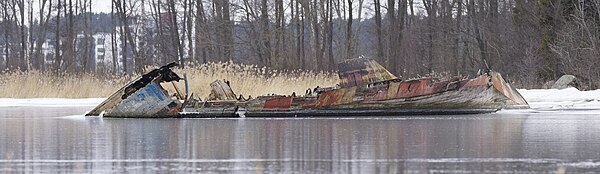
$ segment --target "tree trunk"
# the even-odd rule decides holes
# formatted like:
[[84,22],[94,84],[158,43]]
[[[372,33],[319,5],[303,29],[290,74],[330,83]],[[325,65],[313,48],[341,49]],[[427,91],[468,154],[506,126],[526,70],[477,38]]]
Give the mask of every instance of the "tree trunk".
[[[398,30],[400,30],[396,32],[396,38],[395,36],[397,48],[395,49],[394,49],[396,57],[394,60],[390,62],[391,66],[392,66],[391,70],[393,73],[400,74],[404,72],[403,70],[404,68],[399,69],[398,67],[405,67],[407,63],[405,57],[406,56],[401,56],[401,51],[402,45],[403,35],[407,13],[407,0],[399,0],[398,11],[398,20],[399,18],[398,26]],[[398,65],[398,60],[400,60],[401,58],[402,62],[401,66]]]
[[20,50],[19,61],[20,65],[19,69],[22,71],[27,71],[28,67],[28,63],[26,59],[27,42],[26,38],[25,27],[26,27],[25,22],[25,11],[24,0],[20,0],[18,1],[17,2],[19,7],[20,21],[20,34],[19,32],[20,40]]
[[206,34],[204,29],[206,24],[205,25],[206,16],[205,18],[204,7],[202,1],[196,1],[196,6],[195,27],[195,37],[194,35],[195,43],[195,50],[194,59],[199,62],[202,63],[206,63],[208,62],[206,53],[205,40],[204,41],[202,36]]
[[354,41],[353,40],[352,26],[353,22],[353,0],[347,0],[348,4],[348,12],[346,34],[346,59],[349,59],[354,57],[353,46]]
[[284,59],[285,57],[283,56],[284,52],[285,32],[285,19],[284,12],[283,1],[277,1],[275,2],[276,10],[276,40],[275,57],[275,61],[277,65],[277,67],[282,68],[287,68],[287,63]]
[[382,22],[381,9],[381,5],[380,0],[374,0],[375,18],[376,27],[377,45],[377,52],[376,57],[378,61],[383,62],[384,58],[383,44],[382,35]]
[[395,7],[395,0],[388,0],[388,6],[387,13],[389,24],[387,32],[388,36],[388,52],[387,61],[385,64],[387,65],[388,69],[392,71],[392,73],[395,73],[394,69],[396,66],[396,62],[398,58],[397,52],[396,49],[400,49],[399,48],[397,44],[397,35],[394,33],[398,32],[397,29],[397,23]]
[[537,3],[537,10],[541,36],[541,43],[540,47],[539,54],[543,59],[543,63],[539,70],[540,77],[543,81],[547,81],[552,80],[558,78],[558,72],[556,71],[558,68],[558,60],[553,54],[550,47],[554,44],[554,30],[555,20],[553,14],[554,3],[550,0],[538,0]]
[[488,57],[487,56],[487,48],[485,43],[486,43],[485,39],[481,33],[480,26],[480,17],[476,11],[475,8],[475,4],[474,0],[470,0],[469,3],[468,10],[471,17],[470,17],[473,29],[474,35],[475,33],[475,38],[477,42],[477,45],[479,49],[480,58],[481,60],[481,64],[480,68],[484,69],[486,66]]
[[328,57],[329,63],[328,62],[329,66],[328,68],[331,70],[333,70],[337,68],[335,64],[335,62],[333,54],[333,0],[328,0],[327,8],[328,16],[328,25],[327,29],[328,33],[327,37],[328,37],[327,41],[328,49],[328,53],[329,59]]
[[272,66],[271,61],[272,57],[271,56],[271,46],[269,37],[270,37],[269,23],[268,12],[267,0],[261,0],[261,4],[260,11],[261,11],[260,18],[260,23],[261,33],[259,37],[259,40],[261,40],[261,47],[259,47],[259,59],[261,60],[261,64],[265,66],[270,67]]
[[192,9],[193,1],[191,0],[187,0],[186,5],[187,12],[185,13],[186,15],[185,20],[186,18],[186,25],[187,39],[188,45],[187,43],[188,49],[188,62],[191,62],[195,55],[199,53],[195,52],[193,45],[193,38],[192,29],[193,25],[191,15],[192,17],[193,11],[193,7]]
[[224,45],[224,55],[227,61],[231,61],[233,57],[232,58],[233,44],[233,26],[230,15],[230,5],[229,0],[223,0],[223,7],[222,5],[223,17],[224,25],[225,27],[223,31],[225,40]]
[[83,71],[86,72],[91,72],[92,69],[96,62],[91,60],[95,60],[95,59],[90,50],[91,45],[93,45],[93,44],[89,42],[92,42],[95,40],[91,37],[91,28],[90,24],[91,20],[91,15],[87,12],[88,6],[90,7],[90,11],[89,12],[91,13],[91,0],[90,0],[88,5],[88,1],[89,0],[84,0],[84,4],[82,8],[83,8],[84,24],[85,29],[84,30],[84,51],[83,64]]
[[[39,69],[44,69],[45,61],[44,59],[45,55],[42,55],[41,51],[43,43],[46,41],[46,33],[48,29],[48,24],[50,20],[51,16],[52,8],[52,1],[45,0],[41,0],[40,4],[39,15],[40,26],[37,31],[36,35],[35,48],[33,55],[34,63],[34,68]],[[48,8],[45,18],[44,16],[44,12],[46,5],[47,2],[48,4]]]
[[119,15],[120,21],[120,25],[119,29],[121,34],[120,33],[120,38],[122,49],[119,54],[123,57],[122,58],[123,73],[127,74],[128,72],[127,67],[128,48],[126,31],[125,31],[127,27],[126,23],[127,19],[125,12],[125,2],[120,0],[116,0],[116,4],[115,4],[117,12],[120,16]]
[[[300,0],[296,0],[296,7],[297,13],[299,16],[301,22],[298,22],[296,28],[297,26],[297,30],[299,33],[297,40],[299,60],[300,66],[302,69],[306,69],[305,58],[305,25],[306,27],[305,18],[306,14],[305,5],[300,3]],[[302,5],[302,8],[299,6]]]
[[5,64],[7,69],[12,70],[13,67],[11,62],[12,58],[10,54],[11,42],[10,44],[9,36],[12,34],[8,32],[12,29],[10,22],[10,18],[8,14],[9,9],[7,1],[4,1],[0,2],[2,6],[3,16],[2,21],[8,21],[3,23],[5,25],[1,26],[4,28],[3,32],[5,44],[4,47],[4,52]]
[[54,44],[55,49],[54,56],[55,56],[54,65],[55,66],[54,69],[56,73],[61,72],[62,61],[60,51],[61,44],[60,43],[60,31],[61,33],[60,26],[61,7],[62,3],[61,0],[58,0],[57,3],[57,11],[56,22],[55,41],[55,46]]
[[[116,43],[115,29],[112,29],[111,32],[111,49],[112,59],[113,69],[113,73],[117,74],[118,69],[117,60],[118,62]],[[116,0],[112,0],[111,7],[111,15],[110,13],[111,19],[111,28],[113,28],[115,27],[114,16],[114,12]]]
[[318,19],[318,13],[317,15],[318,9],[317,0],[313,0],[311,7],[308,11],[310,11],[311,17],[311,22],[313,29],[313,38],[314,45],[313,45],[315,52],[316,64],[317,64],[315,68],[318,70],[322,70],[324,69],[323,62],[323,49],[321,44],[320,35],[320,27]]
[[75,61],[76,63],[75,56],[75,48],[74,50],[75,44],[74,45],[75,39],[75,34],[73,6],[72,0],[68,0],[68,4],[69,5],[65,4],[64,9],[66,13],[65,14],[67,18],[66,39],[64,47],[65,48],[64,55],[64,61],[65,65],[64,65],[68,73],[69,72],[75,72]]
[[465,67],[459,68],[460,67],[459,62],[459,60],[462,60],[462,65],[464,65],[464,55],[461,55],[461,46],[460,46],[462,39],[461,29],[462,19],[463,8],[462,7],[462,0],[454,0],[457,5],[456,12],[457,10],[456,18],[455,27],[454,46],[453,53],[456,60],[454,64],[455,73],[461,72],[458,70],[465,70]]
[[169,2],[170,18],[171,16],[170,22],[171,20],[171,29],[173,42],[175,43],[176,51],[177,56],[179,60],[179,67],[184,68],[183,48],[181,42],[180,38],[179,29],[177,21],[177,12],[175,8],[175,4],[174,0],[170,0]]
[[425,8],[428,15],[427,17],[427,21],[428,27],[427,25],[428,32],[427,34],[428,38],[427,43],[428,41],[428,61],[427,72],[431,74],[433,70],[435,63],[435,58],[434,37],[436,30],[437,32],[436,26],[437,28],[436,22],[437,8],[437,0],[423,0],[423,3]]

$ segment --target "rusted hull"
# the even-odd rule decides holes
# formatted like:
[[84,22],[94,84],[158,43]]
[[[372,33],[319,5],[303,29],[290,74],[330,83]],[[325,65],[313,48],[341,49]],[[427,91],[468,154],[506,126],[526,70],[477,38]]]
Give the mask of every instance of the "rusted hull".
[[473,114],[494,112],[503,108],[511,107],[528,108],[527,103],[518,93],[506,83],[498,73],[492,72],[488,75],[483,75],[474,79],[435,83],[427,79],[402,82],[395,82],[370,86],[369,88],[359,88],[355,87],[336,89],[320,93],[317,97],[301,97],[279,96],[249,101],[219,101],[205,102],[198,106],[184,108],[184,112],[180,113],[179,117],[283,117],[326,116],[384,116],[407,115],[442,114]]
[[468,114],[491,113],[501,109],[501,104],[490,104],[483,101],[468,101],[468,98],[456,99],[450,99],[456,94],[439,94],[439,95],[414,98],[406,100],[401,99],[355,103],[326,107],[304,108],[272,109],[263,109],[253,108],[241,103],[236,106],[230,107],[204,109],[184,108],[184,112],[179,113],[179,117],[186,117],[190,118],[197,117],[316,117],[339,116],[386,116],[409,115],[441,115]]
[[[160,82],[165,82],[164,77],[173,80],[179,79],[167,66],[144,75],[141,79],[114,94],[90,113],[95,113],[103,112],[105,117],[144,117],[148,118],[171,117],[296,117],[319,116],[384,116],[407,115],[440,114],[472,114],[493,112],[505,108],[528,108],[528,104],[522,96],[504,80],[499,73],[491,71],[486,72],[474,78],[442,81],[430,78],[403,81],[398,79],[374,61],[369,59],[356,59],[344,62],[340,66],[340,76],[341,82],[339,86],[327,88],[317,88],[303,96],[289,95],[282,95],[260,96],[254,99],[237,98],[228,83],[217,80],[210,84],[212,91],[206,100],[194,99],[185,97],[184,104],[173,98],[160,86]],[[144,79],[151,79],[152,83],[146,83]]]

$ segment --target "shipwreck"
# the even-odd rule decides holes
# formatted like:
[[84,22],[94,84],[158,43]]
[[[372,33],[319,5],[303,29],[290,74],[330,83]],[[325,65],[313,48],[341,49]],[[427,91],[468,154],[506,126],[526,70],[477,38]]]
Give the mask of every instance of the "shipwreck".
[[[506,108],[528,108],[528,102],[497,72],[486,70],[471,78],[457,78],[450,80],[441,80],[429,77],[416,79],[404,80],[399,79],[374,60],[366,58],[359,58],[341,62],[338,66],[340,83],[332,87],[310,89],[303,95],[268,95],[247,99],[237,97],[227,82],[216,80],[210,84],[211,92],[209,96],[203,99],[187,95],[187,81],[185,74],[183,79],[171,70],[176,64],[172,63],[145,74],[121,88],[92,110],[85,115],[89,116],[150,118],[167,117],[189,118],[204,117],[212,118],[217,117],[301,117],[324,116],[386,116],[436,114],[466,114],[489,113]],[[184,80],[186,84],[185,97],[178,88],[176,94],[170,94],[161,86],[170,82]]]

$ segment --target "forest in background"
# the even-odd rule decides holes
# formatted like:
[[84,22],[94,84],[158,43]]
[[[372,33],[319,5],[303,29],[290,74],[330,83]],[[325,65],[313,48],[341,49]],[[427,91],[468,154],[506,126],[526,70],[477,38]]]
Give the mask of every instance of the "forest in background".
[[[208,0],[113,0],[110,14],[94,14],[92,0],[1,0],[0,5],[0,73],[37,70],[57,74],[109,74],[113,75],[139,73],[143,72],[145,67],[162,65],[174,61],[179,62],[181,67],[192,67],[211,62],[230,62],[269,67],[267,69],[328,71],[335,70],[337,62],[361,56],[375,59],[395,74],[404,79],[432,74],[466,75],[483,68],[485,60],[491,69],[503,73],[505,77],[519,86],[529,88],[541,87],[545,82],[556,79],[564,74],[572,74],[579,78],[586,89],[597,89],[600,84],[600,55],[597,46],[600,41],[600,1],[590,0]],[[100,68],[94,45],[94,35],[100,32],[108,33],[111,51],[105,52],[108,64]],[[50,43],[54,47],[44,47]]]

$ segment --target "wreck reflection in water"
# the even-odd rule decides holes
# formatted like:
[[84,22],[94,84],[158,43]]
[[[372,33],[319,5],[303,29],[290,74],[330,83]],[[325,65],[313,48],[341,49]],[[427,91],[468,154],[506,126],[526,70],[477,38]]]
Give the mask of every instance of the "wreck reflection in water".
[[11,172],[46,172],[53,173],[66,172],[70,173],[91,172],[98,173],[123,172],[146,173],[156,171],[183,172],[230,172],[234,173],[265,172],[360,173],[404,173],[409,172],[432,173],[458,173],[469,172],[476,173],[505,171],[544,172],[583,172],[600,170],[600,162],[592,160],[600,158],[600,126],[600,115],[565,115],[566,113],[506,114],[499,113],[495,114],[456,116],[385,117],[373,118],[364,117],[335,119],[323,118],[279,119],[114,119],[77,116],[64,116],[83,113],[91,108],[43,108],[0,108],[0,173]]

